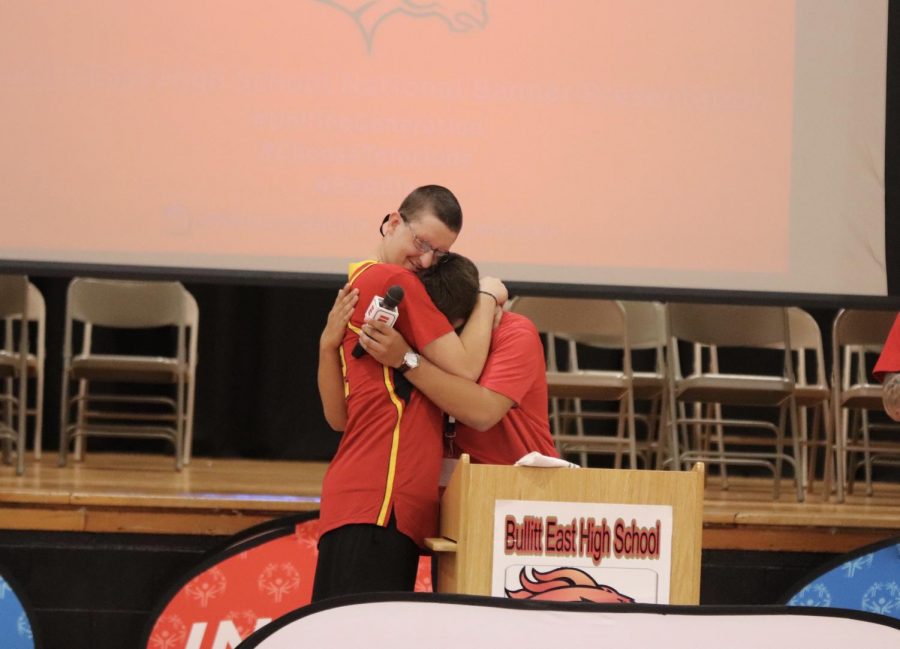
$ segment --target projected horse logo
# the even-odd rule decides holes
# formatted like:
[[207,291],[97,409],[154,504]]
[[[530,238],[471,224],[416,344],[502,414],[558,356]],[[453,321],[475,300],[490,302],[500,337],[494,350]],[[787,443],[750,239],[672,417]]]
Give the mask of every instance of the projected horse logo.
[[396,14],[402,14],[420,19],[438,18],[444,22],[451,31],[460,32],[483,28],[488,22],[486,0],[317,0],[344,12],[353,18],[364,37],[367,49],[371,51],[376,30],[383,21]]

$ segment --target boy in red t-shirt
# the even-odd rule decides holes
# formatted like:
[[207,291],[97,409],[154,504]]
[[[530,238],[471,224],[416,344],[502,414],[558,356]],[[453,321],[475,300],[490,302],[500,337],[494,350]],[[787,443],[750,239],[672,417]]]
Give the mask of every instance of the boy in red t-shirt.
[[[544,349],[538,333],[532,322],[522,315],[504,311],[497,305],[488,359],[477,382],[452,375],[425,358],[419,358],[415,368],[406,372],[405,378],[440,408],[457,421],[455,436],[450,437],[450,455],[455,456],[462,452],[468,453],[474,462],[496,464],[512,464],[533,450],[552,457],[559,457],[550,433]],[[374,322],[365,324],[360,340],[371,357],[388,367],[400,367],[410,353],[415,354],[414,346],[408,343],[401,332]],[[439,272],[421,278],[428,292],[437,303],[435,296],[440,290],[434,278]],[[451,284],[454,273],[451,268],[439,281]]]

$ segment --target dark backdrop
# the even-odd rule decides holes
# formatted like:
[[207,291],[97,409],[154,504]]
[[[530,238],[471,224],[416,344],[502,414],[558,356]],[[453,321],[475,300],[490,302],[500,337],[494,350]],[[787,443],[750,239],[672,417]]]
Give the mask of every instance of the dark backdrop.
[[[340,435],[330,430],[321,412],[316,384],[319,335],[340,282],[335,280],[332,287],[312,287],[186,282],[186,287],[196,297],[200,312],[195,427],[193,450],[195,456],[330,460],[337,447]],[[47,350],[44,447],[52,452],[58,444],[63,328],[66,290],[70,276],[37,277],[31,277],[47,300]],[[123,450],[172,452],[167,444],[150,440],[91,439],[91,450]],[[140,344],[147,353],[172,353],[172,336],[153,331]],[[827,357],[830,344],[829,331],[836,309],[828,307],[808,308],[821,326]],[[99,340],[109,349],[134,345],[136,340]]]
[[[318,337],[339,284],[332,289],[275,286],[235,285],[187,282],[186,286],[197,300],[200,312],[194,451],[196,456],[240,457],[327,460],[334,454],[339,437],[327,425],[319,407],[316,384]],[[65,294],[70,277],[31,277],[47,301],[47,352],[45,406],[44,447],[53,451],[58,443]],[[90,449],[121,449],[170,451],[168,445],[151,440],[90,439]],[[154,340],[126,342],[164,351],[171,337],[155,331]]]

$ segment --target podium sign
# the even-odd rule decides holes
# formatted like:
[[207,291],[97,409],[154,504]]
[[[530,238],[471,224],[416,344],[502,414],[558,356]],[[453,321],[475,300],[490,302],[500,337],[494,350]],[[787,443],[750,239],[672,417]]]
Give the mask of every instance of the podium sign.
[[668,604],[671,573],[672,507],[667,505],[620,504],[512,500],[496,500],[494,517],[492,583],[491,596],[553,601],[630,602]]

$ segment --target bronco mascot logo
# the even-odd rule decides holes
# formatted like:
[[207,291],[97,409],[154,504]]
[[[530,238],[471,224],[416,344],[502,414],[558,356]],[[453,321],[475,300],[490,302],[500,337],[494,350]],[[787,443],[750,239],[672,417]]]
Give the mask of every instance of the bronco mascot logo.
[[395,14],[403,14],[416,18],[425,19],[434,17],[443,20],[452,31],[464,32],[474,28],[483,28],[487,23],[486,0],[318,0],[344,12],[353,18],[363,35],[368,50],[371,51],[375,32],[382,21]]
[[526,575],[526,568],[523,567],[518,577],[523,589],[514,591],[506,589],[507,597],[514,599],[527,599],[540,601],[614,603],[633,603],[634,599],[617,591],[610,586],[599,584],[588,574],[575,568],[563,568],[542,572],[532,570],[533,581]]

